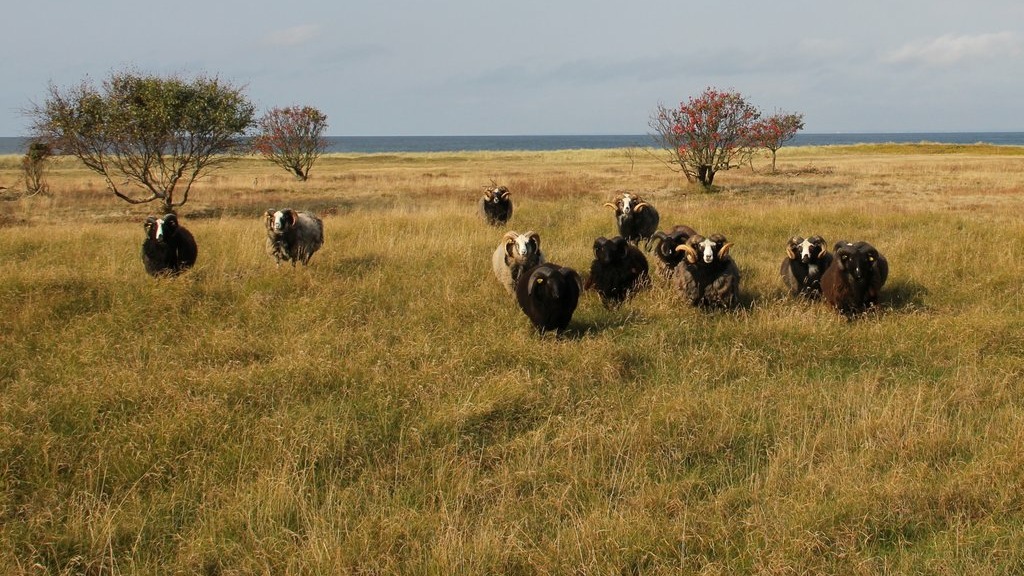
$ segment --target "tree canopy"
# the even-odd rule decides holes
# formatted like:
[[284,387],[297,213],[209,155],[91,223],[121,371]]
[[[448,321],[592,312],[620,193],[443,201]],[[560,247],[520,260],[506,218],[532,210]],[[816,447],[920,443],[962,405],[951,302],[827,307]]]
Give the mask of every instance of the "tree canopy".
[[110,191],[123,200],[135,204],[160,200],[168,212],[186,203],[193,182],[232,158],[231,154],[242,149],[244,135],[253,124],[254,108],[240,89],[213,77],[198,76],[192,79],[116,71],[97,88],[87,79],[65,90],[51,84],[46,100],[29,111],[36,139],[49,143],[59,153],[76,156],[90,169],[102,175]]
[[292,173],[300,180],[305,181],[313,164],[326,147],[326,141],[322,135],[327,126],[327,116],[316,108],[309,106],[293,106],[285,108],[274,108],[262,116],[256,123],[257,132],[252,141],[252,148],[267,159]]

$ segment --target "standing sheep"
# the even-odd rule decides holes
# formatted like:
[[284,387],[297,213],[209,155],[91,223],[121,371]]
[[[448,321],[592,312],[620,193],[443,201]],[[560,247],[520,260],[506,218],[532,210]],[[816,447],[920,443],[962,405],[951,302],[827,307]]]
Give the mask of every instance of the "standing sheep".
[[510,293],[514,293],[517,282],[523,271],[546,262],[540,247],[540,239],[539,234],[531,230],[523,234],[513,231],[507,232],[492,255],[492,267],[496,278],[506,289]]
[[582,280],[575,270],[555,264],[545,263],[524,271],[516,284],[516,295],[518,304],[539,332],[543,333],[549,330],[553,330],[560,334],[566,329],[577,306],[582,287]]
[[198,252],[196,243],[192,234],[178,223],[177,216],[171,213],[159,218],[151,216],[146,219],[144,223],[146,238],[142,246],[142,258],[146,272],[152,276],[171,275],[176,275],[190,268],[195,264]]
[[832,256],[829,252],[825,240],[820,236],[815,235],[805,239],[799,236],[791,237],[787,243],[786,256],[781,262],[780,274],[789,291],[792,296],[801,296],[811,299],[818,299],[821,295],[821,278],[832,262]]
[[649,267],[645,256],[638,248],[629,244],[620,235],[609,239],[600,236],[593,244],[594,257],[585,286],[586,289],[595,289],[606,308],[611,308],[619,305],[636,291],[650,285]]
[[300,261],[305,267],[313,254],[323,245],[323,223],[314,213],[303,211],[297,211],[289,208],[281,210],[267,209],[264,220],[267,232],[267,252],[274,258],[277,265],[283,260],[292,262],[293,267]]
[[493,226],[503,226],[511,219],[513,208],[509,191],[506,186],[495,186],[491,187],[485,187],[485,191],[478,204],[480,213],[487,223]]
[[740,277],[739,269],[728,253],[732,245],[722,234],[716,234],[708,238],[698,235],[692,236],[676,249],[685,253],[685,264],[678,268],[672,280],[677,290],[694,306],[723,307],[727,308],[735,306],[738,302],[738,293]]
[[660,216],[655,208],[638,196],[627,193],[621,193],[611,202],[605,203],[605,206],[612,208],[615,212],[616,222],[618,233],[628,241],[637,245],[641,239],[646,240],[649,248],[651,239],[658,227]]
[[871,244],[862,241],[854,243],[841,241],[836,243],[833,261],[821,279],[822,294],[827,302],[847,317],[860,313],[877,304],[880,291],[888,276],[888,262]]

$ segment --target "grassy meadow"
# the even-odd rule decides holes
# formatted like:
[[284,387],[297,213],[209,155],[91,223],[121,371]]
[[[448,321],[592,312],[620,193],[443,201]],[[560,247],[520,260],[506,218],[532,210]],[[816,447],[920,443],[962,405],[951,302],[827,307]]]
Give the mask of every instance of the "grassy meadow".
[[[594,574],[1009,574],[1024,568],[1024,148],[924,145],[782,148],[778,174],[767,174],[767,162],[718,174],[713,194],[692,188],[646,150],[327,155],[304,184],[260,159],[244,159],[200,181],[179,216],[200,244],[197,267],[178,278],[150,279],[141,266],[142,220],[157,207],[128,205],[104,190],[102,180],[69,159],[58,159],[49,175],[50,194],[0,200],[0,574]],[[660,210],[663,229],[679,223],[728,236],[741,271],[742,306],[731,312],[702,312],[684,305],[663,281],[615,311],[586,293],[565,336],[538,335],[491,273],[490,256],[506,229],[489,228],[476,215],[476,201],[490,180],[509,186],[516,209],[509,229],[537,231],[548,259],[587,273],[594,237],[615,234],[611,211],[601,205],[619,191],[640,192]],[[825,306],[787,299],[778,272],[787,237],[817,233],[829,240],[868,240],[888,258],[891,267],[880,310],[849,322]],[[263,210],[288,206],[317,211],[325,221],[325,245],[306,268],[276,267],[264,249]],[[17,187],[19,156],[1,156],[0,186]]]

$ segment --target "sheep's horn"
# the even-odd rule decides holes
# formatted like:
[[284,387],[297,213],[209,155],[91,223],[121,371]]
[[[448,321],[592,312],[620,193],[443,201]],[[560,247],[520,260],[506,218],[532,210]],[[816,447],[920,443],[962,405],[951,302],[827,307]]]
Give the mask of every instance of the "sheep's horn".
[[635,206],[635,211],[639,212],[643,210],[644,208],[649,207],[649,204],[645,202],[640,202]]
[[613,210],[617,210],[618,208],[615,204],[611,203],[605,203],[604,206],[606,206],[613,209]]
[[795,260],[798,258],[797,257],[795,253],[791,244],[787,244],[787,248],[786,251],[788,256],[790,260]]
[[697,253],[690,245],[686,244],[682,244],[677,246],[675,250],[678,251],[682,251],[686,253],[686,260],[691,264],[696,263],[697,259]]
[[733,244],[732,242],[728,242],[722,246],[718,253],[718,258],[723,261],[727,256],[730,249]]
[[530,230],[523,234],[528,238],[534,241],[539,251],[540,245],[540,237],[538,233],[534,231]]

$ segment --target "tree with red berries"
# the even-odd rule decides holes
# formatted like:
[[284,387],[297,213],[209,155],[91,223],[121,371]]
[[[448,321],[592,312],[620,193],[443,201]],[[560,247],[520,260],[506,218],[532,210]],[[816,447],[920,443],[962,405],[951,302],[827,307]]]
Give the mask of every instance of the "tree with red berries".
[[803,115],[798,113],[789,113],[777,112],[771,116],[758,121],[751,126],[750,135],[751,145],[755,147],[766,148],[771,152],[772,164],[772,173],[776,173],[776,157],[778,149],[786,142],[792,139],[798,131],[804,129]]
[[716,172],[738,166],[750,148],[750,129],[760,117],[760,112],[736,91],[722,91],[709,87],[700,96],[694,97],[674,108],[659,105],[650,122],[655,139],[671,154],[671,164],[677,164],[689,182],[699,182],[706,188],[712,186]]
[[252,141],[252,148],[267,159],[292,173],[301,181],[307,181],[312,165],[326,148],[326,140],[322,135],[327,126],[327,116],[312,106],[293,106],[285,108],[275,108],[269,111],[257,121],[257,132]]

